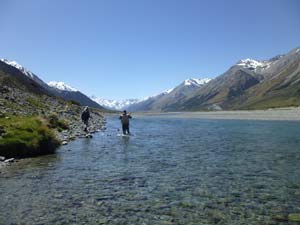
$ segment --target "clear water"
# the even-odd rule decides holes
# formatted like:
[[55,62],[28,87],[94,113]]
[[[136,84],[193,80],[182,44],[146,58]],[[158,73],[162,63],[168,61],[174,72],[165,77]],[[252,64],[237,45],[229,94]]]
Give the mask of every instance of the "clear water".
[[80,139],[60,148],[57,154],[24,160],[5,169],[0,175],[0,224],[206,224],[281,224],[273,218],[279,215],[285,216],[290,213],[300,213],[300,122],[217,120],[170,118],[162,117],[137,117],[132,122],[131,128],[134,135],[128,138],[117,136],[120,125],[117,118],[108,118],[108,129],[104,132],[95,134],[93,139]]

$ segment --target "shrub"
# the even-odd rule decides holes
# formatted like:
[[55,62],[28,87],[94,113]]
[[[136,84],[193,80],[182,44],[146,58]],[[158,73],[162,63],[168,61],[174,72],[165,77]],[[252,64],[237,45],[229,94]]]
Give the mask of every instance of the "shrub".
[[80,106],[81,104],[78,102],[74,100],[67,100],[67,104],[70,105],[76,105]]
[[64,120],[59,119],[57,115],[55,114],[51,114],[48,119],[49,125],[47,125],[51,128],[58,129],[59,131],[69,129],[69,127],[68,123]]
[[37,108],[44,108],[44,104],[39,100],[35,98],[31,97],[29,97],[28,99],[27,97],[27,102],[31,104],[33,106]]
[[59,146],[59,142],[56,138],[54,134],[45,124],[40,118],[36,117],[12,117],[9,119],[1,118],[0,122],[3,127],[5,131],[0,139],[0,155],[7,157],[17,157],[15,158],[33,156],[54,153],[56,148]]

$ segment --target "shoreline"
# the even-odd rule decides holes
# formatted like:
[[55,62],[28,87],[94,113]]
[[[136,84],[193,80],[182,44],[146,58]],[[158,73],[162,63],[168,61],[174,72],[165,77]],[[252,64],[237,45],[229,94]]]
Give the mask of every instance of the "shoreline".
[[[64,130],[60,132],[56,132],[56,135],[63,145],[65,145],[69,142],[77,139],[78,138],[85,138],[87,134],[84,130],[85,125],[84,125],[79,116],[78,115],[78,119],[71,121],[70,125],[69,125],[71,129],[67,130]],[[91,110],[91,118],[89,121],[89,130],[88,128],[90,134],[94,133],[99,132],[106,129],[106,122],[105,113],[103,113],[95,112]]]
[[164,116],[170,118],[182,118],[191,119],[195,118],[204,119],[213,119],[236,120],[254,120],[277,121],[300,121],[300,107],[293,107],[291,108],[281,108],[261,110],[240,110],[232,111],[234,110],[228,111],[210,111],[206,112],[202,111],[194,112],[146,112],[140,113],[142,112],[133,113],[133,115],[140,116]]
[[[68,130],[64,130],[60,132],[54,129],[53,130],[57,139],[60,141],[61,145],[66,145],[71,141],[73,141],[79,138],[87,138],[87,134],[84,130],[83,132],[84,126],[80,118],[76,119],[78,120],[72,120],[70,124],[70,129]],[[105,113],[100,113],[91,111],[92,118],[89,122],[89,133],[91,134],[105,130],[106,128],[105,123],[106,125],[106,119],[104,115],[103,114]],[[7,158],[3,156],[0,156],[0,172],[1,174],[1,169],[12,164],[12,163],[16,163],[23,159],[42,156],[43,155],[36,155],[38,156],[24,157],[20,158],[16,157]]]

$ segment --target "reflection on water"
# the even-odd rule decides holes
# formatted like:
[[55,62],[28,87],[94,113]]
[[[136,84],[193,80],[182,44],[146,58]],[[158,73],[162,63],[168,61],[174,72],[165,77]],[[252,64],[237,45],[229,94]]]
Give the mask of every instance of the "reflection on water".
[[56,155],[46,156],[24,160],[8,168],[0,174],[0,224],[20,223],[29,224],[194,224],[280,224],[279,218],[285,219],[289,213],[300,213],[300,136],[300,123],[291,122],[208,120],[155,117],[137,117],[132,122],[133,137],[119,137],[116,132],[120,125],[117,118],[108,118],[108,129],[102,133],[95,134],[94,138],[77,140],[61,148]]

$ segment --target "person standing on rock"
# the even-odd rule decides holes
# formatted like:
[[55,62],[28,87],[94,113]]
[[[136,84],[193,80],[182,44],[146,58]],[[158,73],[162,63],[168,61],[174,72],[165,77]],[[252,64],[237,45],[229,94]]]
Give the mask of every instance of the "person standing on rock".
[[81,115],[81,118],[83,122],[85,125],[84,131],[87,132],[88,132],[88,122],[91,116],[90,115],[89,108],[90,107],[86,106],[83,111]]
[[124,110],[122,115],[119,118],[121,121],[123,133],[124,135],[128,134],[128,135],[130,134],[129,127],[129,120],[132,118],[131,115],[127,114],[127,112],[128,111]]

